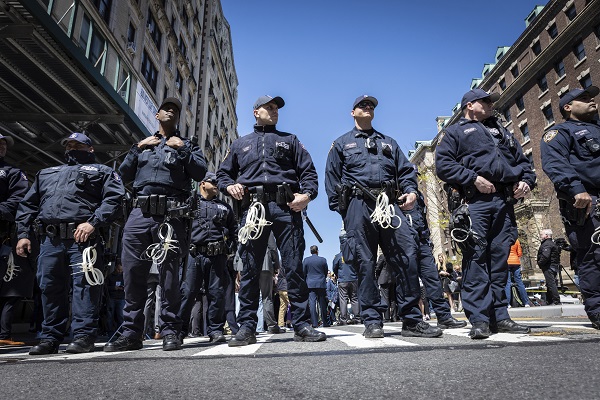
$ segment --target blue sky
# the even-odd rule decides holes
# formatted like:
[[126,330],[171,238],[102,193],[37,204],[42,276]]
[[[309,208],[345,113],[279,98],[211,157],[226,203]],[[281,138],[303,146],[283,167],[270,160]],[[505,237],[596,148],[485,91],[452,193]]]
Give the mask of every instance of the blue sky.
[[[278,129],[296,134],[310,153],[319,173],[320,193],[318,199],[310,203],[308,213],[324,240],[319,246],[321,255],[331,261],[339,249],[338,236],[342,221],[338,214],[328,209],[324,183],[325,161],[333,140],[353,128],[353,121],[350,113],[353,100],[362,93],[374,96],[379,100],[373,125],[378,131],[394,137],[406,154],[417,140],[431,140],[436,134],[436,116],[451,116],[451,110],[469,88],[472,78],[480,77],[485,63],[493,63],[497,46],[511,46],[525,29],[525,19],[536,5],[546,5],[546,0],[466,1],[462,0],[417,2],[396,0],[339,0],[275,1],[221,0],[223,12],[231,27],[235,68],[239,79],[237,113],[239,121],[238,132],[241,136],[251,132],[253,123],[252,106],[258,96],[265,94],[284,97],[286,104],[279,114]],[[306,248],[318,242],[305,225]]]

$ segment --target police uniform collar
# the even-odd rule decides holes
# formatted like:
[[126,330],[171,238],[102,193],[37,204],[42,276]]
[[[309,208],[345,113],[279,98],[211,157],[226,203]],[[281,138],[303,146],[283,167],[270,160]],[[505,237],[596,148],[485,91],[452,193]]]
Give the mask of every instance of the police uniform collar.
[[255,125],[253,129],[257,132],[275,132],[276,130],[276,125]]
[[367,138],[373,136],[376,138],[383,139],[383,135],[372,128],[372,132],[370,133],[365,131],[359,130],[359,129],[355,127],[354,129],[355,135],[354,135],[356,138],[361,137]]

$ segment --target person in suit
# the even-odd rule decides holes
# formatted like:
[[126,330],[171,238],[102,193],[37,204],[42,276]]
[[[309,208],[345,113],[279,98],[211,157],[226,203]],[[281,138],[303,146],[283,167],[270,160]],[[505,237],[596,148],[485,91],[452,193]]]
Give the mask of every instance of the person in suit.
[[327,262],[325,258],[318,256],[318,247],[314,245],[310,247],[311,255],[303,260],[303,270],[306,277],[306,281],[309,291],[309,306],[312,326],[315,328],[319,326],[319,318],[316,306],[318,302],[322,317],[324,327],[328,327],[327,316],[327,311],[326,280],[328,269]]

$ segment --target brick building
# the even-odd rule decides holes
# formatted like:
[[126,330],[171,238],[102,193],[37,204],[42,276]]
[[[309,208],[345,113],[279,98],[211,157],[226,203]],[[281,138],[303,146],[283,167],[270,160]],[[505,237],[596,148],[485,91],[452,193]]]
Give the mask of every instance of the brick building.
[[[487,91],[502,94],[495,107],[501,114],[505,125],[522,145],[525,153],[532,161],[538,177],[538,186],[524,203],[516,207],[520,239],[525,253],[522,259],[524,275],[535,281],[544,277],[535,262],[541,229],[551,228],[557,237],[566,236],[558,211],[558,205],[552,184],[542,171],[539,147],[540,139],[546,131],[562,121],[559,109],[559,98],[571,89],[600,84],[600,0],[550,0],[546,6],[536,6],[525,21],[526,29],[511,47],[498,47],[493,64],[485,64],[480,78],[473,79],[471,88],[479,87]],[[442,230],[448,213],[443,209],[436,213],[431,212],[428,216],[432,225],[442,226],[439,240],[435,244],[436,252],[445,251],[449,232]],[[427,159],[421,153],[434,152],[440,129],[429,146],[418,146],[410,158],[424,171],[429,168],[421,161]],[[442,128],[455,122],[461,117],[460,106],[456,105],[452,117],[442,119]],[[427,178],[420,184],[431,186],[425,191],[429,193],[439,190],[439,183]],[[569,266],[567,254],[563,256],[563,265]],[[457,92],[457,98],[463,95]]]

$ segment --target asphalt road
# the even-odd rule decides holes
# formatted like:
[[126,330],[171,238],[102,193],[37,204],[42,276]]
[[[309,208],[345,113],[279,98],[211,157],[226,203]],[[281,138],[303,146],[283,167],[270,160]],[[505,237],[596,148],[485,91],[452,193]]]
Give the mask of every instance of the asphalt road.
[[291,332],[279,335],[258,335],[258,344],[240,348],[209,344],[207,338],[187,339],[181,351],[163,352],[160,341],[145,341],[144,350],[118,353],[103,353],[99,342],[95,352],[81,355],[68,355],[61,350],[57,355],[36,357],[27,355],[28,347],[0,349],[0,391],[3,399],[124,399],[196,398],[201,399],[430,399],[546,399],[550,398],[597,399],[600,386],[600,365],[598,361],[600,334],[585,318],[561,318],[520,320],[534,329],[531,335],[497,334],[486,340],[474,341],[467,337],[468,329],[447,330],[442,338],[430,339],[400,337],[401,323],[385,324],[386,337],[382,339],[363,339],[361,326],[345,326],[325,329],[329,336],[328,341],[317,343],[295,343]]

